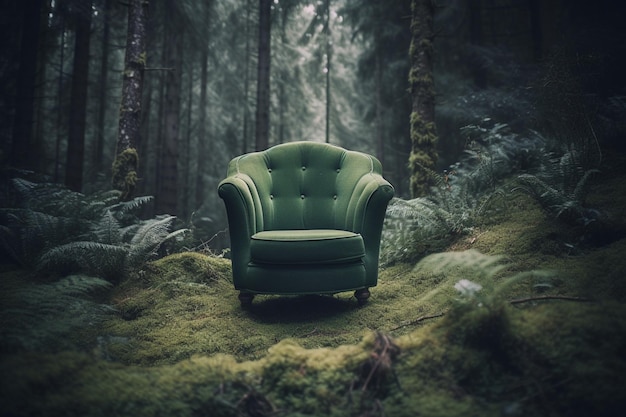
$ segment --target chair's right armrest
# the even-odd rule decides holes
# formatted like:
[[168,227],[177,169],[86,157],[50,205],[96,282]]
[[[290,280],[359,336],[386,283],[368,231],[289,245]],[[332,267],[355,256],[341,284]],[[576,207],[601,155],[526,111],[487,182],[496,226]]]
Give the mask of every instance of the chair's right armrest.
[[262,222],[261,208],[257,191],[253,181],[247,175],[238,174],[225,178],[218,186],[218,193],[225,203],[228,220],[234,283],[236,288],[239,280],[245,276],[250,256],[250,239]]

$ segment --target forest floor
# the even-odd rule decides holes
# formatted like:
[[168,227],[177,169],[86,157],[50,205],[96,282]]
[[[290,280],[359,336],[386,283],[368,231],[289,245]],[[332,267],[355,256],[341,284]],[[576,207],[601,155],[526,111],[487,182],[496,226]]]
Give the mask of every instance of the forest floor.
[[[507,201],[506,209],[455,241],[442,257],[382,268],[368,304],[360,307],[350,292],[329,296],[257,296],[251,307],[242,310],[232,285],[229,260],[200,253],[179,253],[148,264],[143,270],[113,288],[105,300],[117,309],[104,321],[73,335],[82,349],[52,353],[21,352],[3,355],[0,361],[0,416],[440,416],[615,416],[626,410],[626,241],[623,237],[600,246],[581,243],[577,231],[547,217],[530,197],[519,195]],[[626,215],[626,178],[621,161],[610,174],[596,177],[587,205],[606,211],[623,226]],[[482,290],[462,297],[453,286],[463,279],[482,285]],[[4,271],[2,286],[15,285],[17,271]]]

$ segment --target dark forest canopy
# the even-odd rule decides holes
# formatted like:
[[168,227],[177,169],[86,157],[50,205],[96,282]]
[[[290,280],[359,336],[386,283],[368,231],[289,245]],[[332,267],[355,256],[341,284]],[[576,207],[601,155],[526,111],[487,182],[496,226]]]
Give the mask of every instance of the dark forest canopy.
[[[409,197],[410,112],[412,99],[409,90],[411,23],[411,0],[380,2],[364,0],[299,1],[274,0],[270,12],[271,41],[269,49],[270,90],[257,102],[259,47],[259,2],[251,0],[223,1],[193,1],[151,0],[145,3],[145,52],[138,61],[145,66],[139,130],[134,146],[139,159],[135,195],[155,195],[154,213],[172,213],[186,220],[199,211],[212,218],[217,230],[225,221],[215,188],[232,156],[255,149],[258,114],[269,116],[266,138],[268,145],[297,140],[326,141],[377,155],[400,196]],[[433,70],[439,172],[458,161],[467,147],[468,138],[460,131],[463,126],[502,123],[519,132],[532,128],[547,136],[574,136],[591,127],[601,145],[623,147],[623,120],[626,90],[622,72],[626,46],[619,1],[443,0],[433,2]],[[3,30],[1,78],[1,166],[32,170],[81,192],[109,189],[119,133],[123,78],[129,74],[124,62],[127,42],[129,3],[112,0],[37,0],[2,2],[0,13]]]

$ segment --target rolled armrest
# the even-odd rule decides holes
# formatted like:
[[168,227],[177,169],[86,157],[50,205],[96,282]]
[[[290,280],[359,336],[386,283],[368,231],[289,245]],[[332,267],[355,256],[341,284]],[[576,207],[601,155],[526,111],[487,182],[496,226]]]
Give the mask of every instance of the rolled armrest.
[[350,200],[348,217],[352,219],[351,230],[358,233],[368,232],[373,223],[380,223],[382,228],[382,224],[388,203],[394,195],[394,187],[379,174],[369,174],[362,177],[355,188]]
[[258,193],[254,184],[247,175],[239,174],[224,179],[218,186],[218,194],[224,200],[228,219],[234,284],[238,288],[238,282],[245,276],[250,258],[250,238],[262,225],[262,216]]
[[351,208],[353,219],[352,231],[361,234],[364,242],[366,255],[365,262],[367,277],[367,281],[373,284],[377,281],[378,264],[380,247],[380,241],[383,224],[388,204],[395,192],[393,186],[379,174],[367,174],[359,182],[351,199]]

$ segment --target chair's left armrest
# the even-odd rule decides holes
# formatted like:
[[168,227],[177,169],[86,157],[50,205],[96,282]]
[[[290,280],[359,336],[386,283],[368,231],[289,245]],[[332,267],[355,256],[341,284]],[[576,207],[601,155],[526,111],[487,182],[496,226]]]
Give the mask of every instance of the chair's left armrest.
[[234,284],[237,289],[239,279],[245,277],[247,269],[247,265],[250,259],[250,238],[256,231],[260,207],[255,200],[259,198],[254,183],[245,175],[238,174],[229,177],[220,182],[218,186],[218,194],[224,201],[228,219]]

